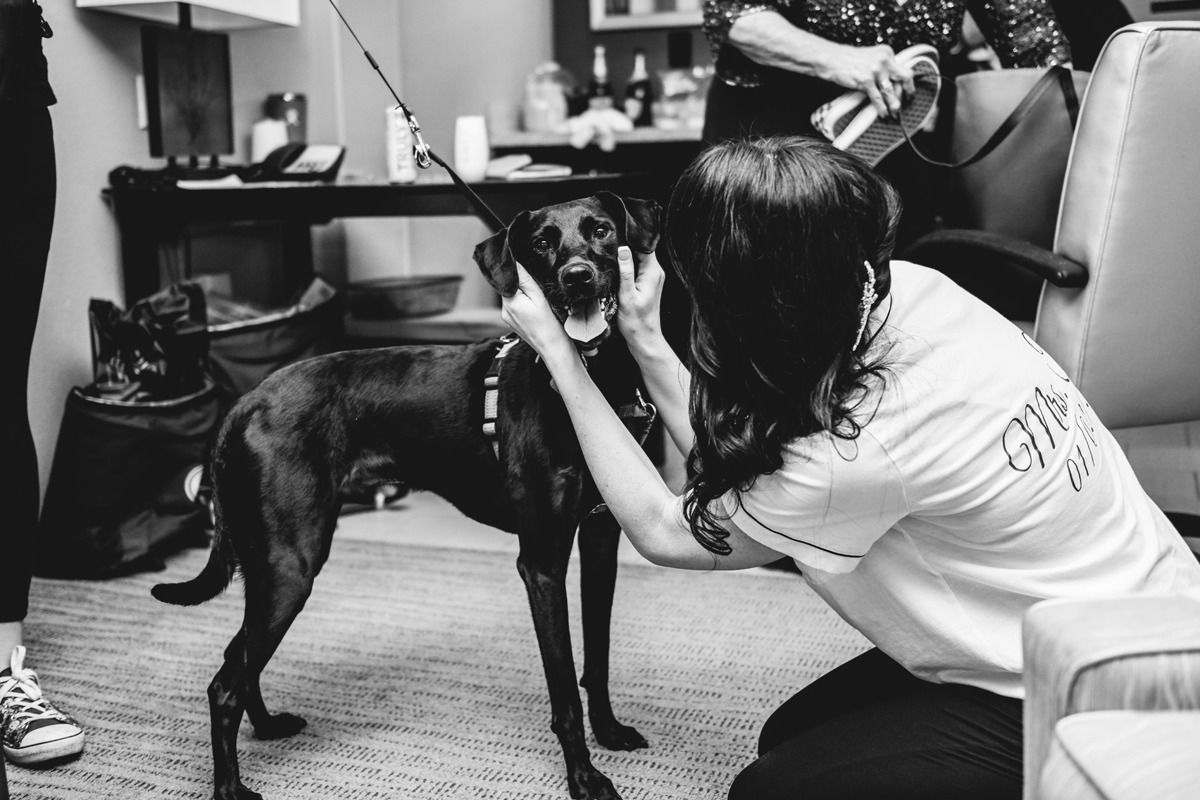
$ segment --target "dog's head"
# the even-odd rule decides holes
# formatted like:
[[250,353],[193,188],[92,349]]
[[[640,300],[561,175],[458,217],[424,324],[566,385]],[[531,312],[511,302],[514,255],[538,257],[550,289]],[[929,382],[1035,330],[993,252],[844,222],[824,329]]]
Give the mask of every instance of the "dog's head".
[[519,262],[539,284],[551,307],[581,350],[591,351],[611,334],[610,323],[616,312],[619,285],[618,246],[627,245],[636,254],[653,252],[658,242],[661,216],[659,204],[651,200],[623,199],[609,192],[598,192],[596,196],[518,214],[509,227],[476,246],[473,257],[490,284],[502,295],[510,298],[518,288],[515,262]]

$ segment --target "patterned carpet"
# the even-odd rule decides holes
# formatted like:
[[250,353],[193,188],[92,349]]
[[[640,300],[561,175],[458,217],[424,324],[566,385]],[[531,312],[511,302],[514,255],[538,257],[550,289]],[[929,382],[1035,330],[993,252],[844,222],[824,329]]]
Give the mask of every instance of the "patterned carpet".
[[[568,798],[561,751],[549,727],[549,703],[523,587],[509,555],[339,540],[309,602],[262,678],[268,707],[306,716],[309,726],[291,740],[257,741],[246,722],[240,743],[243,779],[270,800],[419,798]],[[739,768],[751,760],[757,732],[767,712],[796,689],[866,648],[864,640],[834,615],[794,574],[694,574],[634,566],[621,569],[614,610],[612,689],[617,716],[649,738],[651,748],[633,753],[610,753],[591,743],[595,764],[613,780],[625,799],[718,800]],[[54,699],[88,726],[89,748],[80,760],[51,770],[8,769],[13,798],[211,798],[211,754],[205,689],[242,614],[240,586],[201,608],[175,608],[158,603],[147,592],[154,583],[195,576],[207,552],[193,549],[173,559],[167,572],[103,582],[35,581],[27,631],[32,660]],[[577,570],[569,578],[577,669],[582,667]]]

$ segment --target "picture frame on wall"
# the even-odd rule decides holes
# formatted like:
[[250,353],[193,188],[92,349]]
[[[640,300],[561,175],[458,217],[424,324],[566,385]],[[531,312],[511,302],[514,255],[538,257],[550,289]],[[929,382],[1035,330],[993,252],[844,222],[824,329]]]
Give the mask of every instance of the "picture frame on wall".
[[234,153],[229,35],[195,30],[146,25],[141,30],[150,154],[157,157],[228,155]]
[[701,25],[703,17],[702,6],[704,0],[590,0],[590,26],[592,31],[607,31],[696,27]]

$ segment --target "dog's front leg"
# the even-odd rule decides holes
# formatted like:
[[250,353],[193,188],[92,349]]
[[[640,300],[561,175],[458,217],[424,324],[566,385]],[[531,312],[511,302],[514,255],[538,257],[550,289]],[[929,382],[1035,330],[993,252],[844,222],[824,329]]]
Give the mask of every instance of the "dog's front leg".
[[549,531],[544,527],[532,530],[526,525],[521,532],[518,570],[526,586],[548,687],[552,712],[551,728],[557,736],[563,749],[570,793],[577,800],[621,800],[610,780],[592,764],[584,736],[582,703],[577,685],[570,638],[565,580],[573,533],[570,528]]
[[620,526],[610,512],[601,512],[586,516],[579,526],[582,608],[582,622],[585,660],[581,684],[588,692],[588,714],[594,736],[600,745],[612,750],[632,750],[647,747],[647,741],[633,728],[618,722],[612,709],[609,692],[610,625],[617,570],[617,552],[620,535]]

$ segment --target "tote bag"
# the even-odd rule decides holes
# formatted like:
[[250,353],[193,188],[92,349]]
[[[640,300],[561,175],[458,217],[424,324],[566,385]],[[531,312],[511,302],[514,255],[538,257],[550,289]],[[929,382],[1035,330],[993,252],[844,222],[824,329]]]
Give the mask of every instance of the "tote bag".
[[951,201],[946,208],[949,227],[974,229],[1007,235],[1048,249],[1052,247],[1062,190],[1081,98],[1086,89],[1090,73],[1057,67],[1049,69],[1025,68],[976,72],[957,77],[954,124],[951,140],[951,158],[957,168],[951,176]]

